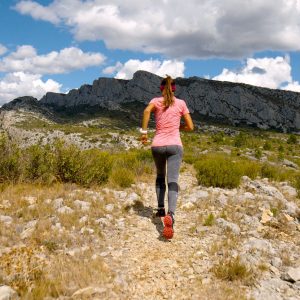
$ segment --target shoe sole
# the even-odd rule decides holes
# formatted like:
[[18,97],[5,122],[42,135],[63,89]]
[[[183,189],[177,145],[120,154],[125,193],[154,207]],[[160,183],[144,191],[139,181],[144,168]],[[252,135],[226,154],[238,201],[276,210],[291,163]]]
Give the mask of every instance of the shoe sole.
[[172,228],[173,222],[172,217],[168,215],[164,217],[163,222],[164,223],[163,236],[167,239],[171,239],[173,237],[174,233],[173,226]]

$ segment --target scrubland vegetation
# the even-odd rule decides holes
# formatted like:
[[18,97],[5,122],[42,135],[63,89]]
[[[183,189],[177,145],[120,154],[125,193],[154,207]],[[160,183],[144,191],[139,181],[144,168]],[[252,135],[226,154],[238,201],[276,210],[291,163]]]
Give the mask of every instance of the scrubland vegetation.
[[[37,182],[45,184],[50,184],[54,182],[71,182],[82,186],[101,185],[108,183],[121,187],[128,187],[144,174],[152,174],[154,167],[152,161],[150,149],[133,149],[126,151],[122,149],[111,152],[95,149],[82,150],[78,147],[58,139],[51,145],[33,145],[27,148],[21,148],[3,135],[0,139],[0,183],[5,184],[21,182]],[[296,166],[300,165],[300,151],[299,138],[295,135],[274,134],[266,132],[256,132],[256,136],[250,132],[242,132],[234,136],[227,136],[221,131],[216,134],[186,133],[182,136],[185,148],[184,161],[194,166],[199,185],[227,188],[233,188],[238,187],[242,176],[247,176],[252,179],[259,177],[279,181],[289,181],[295,188],[300,189],[300,174]],[[282,163],[287,160],[294,164],[294,169]]]

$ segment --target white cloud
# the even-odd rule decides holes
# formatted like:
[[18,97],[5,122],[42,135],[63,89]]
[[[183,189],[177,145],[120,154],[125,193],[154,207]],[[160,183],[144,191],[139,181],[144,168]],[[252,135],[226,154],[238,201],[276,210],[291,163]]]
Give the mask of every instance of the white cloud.
[[6,54],[7,48],[1,44],[0,45],[0,56],[4,54],[5,52]]
[[287,84],[287,85],[282,87],[283,90],[287,90],[296,92],[300,92],[300,85],[298,81],[293,81]]
[[222,73],[218,75],[213,78],[214,80],[227,81],[237,82],[276,89],[276,88],[280,88],[283,84],[292,82],[290,61],[289,56],[284,57],[268,58],[248,58],[245,66],[241,70],[237,71],[231,71],[227,69],[223,69]]
[[124,64],[119,62],[114,66],[107,67],[103,71],[104,74],[112,74],[116,72],[115,78],[122,79],[131,79],[134,73],[138,70],[142,70],[150,72],[158,75],[163,77],[167,74],[175,78],[178,77],[184,77],[184,62],[175,60],[166,60],[162,61],[156,60],[146,60],[142,61],[135,59],[130,59]]
[[173,57],[191,57],[226,57],[231,58],[248,57],[254,52],[266,50],[282,50],[287,51],[300,49],[300,7],[299,0],[253,0],[249,1],[233,0],[191,0],[187,1],[179,0],[166,1],[162,0],[146,0],[142,1],[136,0],[55,0],[47,6],[43,6],[34,1],[21,1],[15,6],[16,10],[23,14],[30,15],[34,18],[51,22],[55,25],[59,23],[68,26],[77,40],[103,40],[108,48],[135,50],[147,53],[160,53]]
[[61,84],[51,79],[44,81],[42,79],[42,75],[35,74],[35,75],[22,72],[16,72],[12,73],[8,73],[4,78],[0,79],[0,106],[9,101],[21,96],[31,96],[35,97],[39,99],[47,92],[60,92]]
[[117,62],[116,65],[112,66],[109,66],[105,68],[102,72],[104,74],[112,74],[116,72],[117,72],[122,69],[123,65],[121,62]]
[[60,20],[59,18],[54,11],[43,6],[36,2],[32,1],[21,1],[16,5],[16,9],[22,14],[27,14],[31,15],[34,19],[48,21],[55,24],[58,24]]
[[92,53],[90,52],[84,53],[81,49],[73,47],[63,49],[58,52],[54,51],[44,55],[38,55],[35,48],[29,45],[18,46],[16,51],[0,59],[0,72],[26,72],[34,74],[56,74],[65,73],[79,69],[83,69],[87,67],[100,65],[104,62],[105,58],[101,53]]

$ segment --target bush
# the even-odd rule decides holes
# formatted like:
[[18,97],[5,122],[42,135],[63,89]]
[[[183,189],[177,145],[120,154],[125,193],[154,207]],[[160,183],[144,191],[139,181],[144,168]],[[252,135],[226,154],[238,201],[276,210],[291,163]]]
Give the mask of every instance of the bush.
[[293,134],[289,135],[289,138],[287,139],[287,143],[290,144],[297,144],[297,136]]
[[93,184],[102,184],[107,182],[111,173],[112,167],[112,160],[109,154],[105,152],[101,152],[100,150],[96,149],[89,149],[91,150],[86,150],[82,152],[80,156],[81,162],[80,161],[81,168],[77,171],[75,182],[81,185],[87,186]]
[[264,163],[261,169],[261,174],[262,178],[267,178],[277,180],[280,176],[279,172],[278,167],[273,166],[267,163]]
[[266,163],[262,165],[261,172],[261,177],[266,177],[273,180],[278,181],[287,181],[291,182],[294,180],[295,176],[295,171],[293,170],[286,169],[279,166],[273,166],[267,163]]
[[212,135],[212,140],[214,143],[221,144],[225,142],[225,136],[224,132],[219,132]]
[[131,186],[135,181],[135,176],[133,172],[127,168],[121,167],[119,168],[115,168],[112,172],[111,177],[112,183],[113,183],[122,188],[126,188]]
[[55,142],[54,146],[54,150],[56,158],[56,173],[59,179],[64,182],[77,182],[76,177],[81,168],[82,162],[80,149],[74,145],[66,145],[62,140]]
[[234,188],[239,186],[241,177],[241,172],[239,167],[227,157],[218,154],[203,156],[201,160],[197,161],[194,166],[196,170],[196,176],[199,184],[206,186],[210,187],[209,186],[225,188]]
[[23,151],[24,153],[24,158],[26,162],[25,165],[25,178],[32,181],[41,181],[47,183],[52,182],[55,178],[56,158],[54,154],[49,145],[43,147],[36,145],[34,145]]
[[278,151],[280,152],[284,152],[284,148],[283,145],[280,144],[278,147]]
[[247,143],[247,135],[244,133],[240,132],[239,134],[235,136],[234,141],[234,146],[239,148],[240,147],[245,146]]
[[140,176],[144,173],[149,173],[149,172],[153,167],[153,160],[152,155],[150,151],[140,150],[131,150],[131,151],[114,154],[113,159],[113,169],[117,169],[124,168],[130,170],[133,175],[134,173],[134,176]]
[[244,159],[243,159],[239,161],[238,160],[237,164],[242,176],[247,176],[252,179],[255,179],[261,172],[261,165],[257,162]]
[[97,149],[91,149],[82,151],[74,145],[67,145],[61,141],[57,141],[54,145],[54,150],[56,161],[56,169],[55,174],[61,181],[66,182],[73,182],[84,186],[88,186],[92,184],[102,184],[107,182],[111,173],[112,167],[112,159],[110,155]]
[[0,181],[1,183],[9,181],[12,182],[18,182],[22,173],[21,155],[21,151],[19,147],[11,142],[5,137],[1,135],[0,140]]
[[187,153],[187,151],[184,152],[183,161],[186,163],[190,164],[194,164],[199,158],[199,156],[197,155],[194,154],[196,153]]
[[263,149],[268,151],[269,150],[273,149],[272,148],[272,146],[270,142],[268,141],[266,141],[263,146]]
[[260,159],[262,157],[262,153],[261,149],[257,148],[256,147],[255,152],[254,154],[255,158]]

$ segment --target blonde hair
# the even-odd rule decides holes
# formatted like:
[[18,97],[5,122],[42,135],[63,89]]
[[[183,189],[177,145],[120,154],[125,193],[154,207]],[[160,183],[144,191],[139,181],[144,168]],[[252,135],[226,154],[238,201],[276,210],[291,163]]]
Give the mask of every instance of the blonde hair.
[[162,86],[164,87],[163,92],[164,90],[164,96],[163,94],[164,99],[163,103],[166,108],[167,108],[173,104],[175,100],[174,99],[174,94],[172,88],[172,84],[174,87],[175,83],[171,76],[167,75],[167,77],[162,80],[161,85]]

